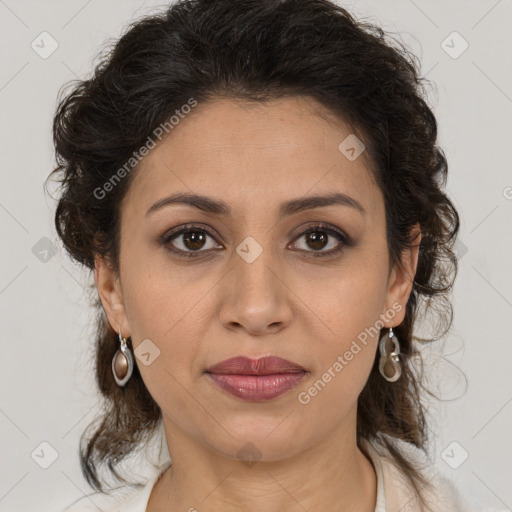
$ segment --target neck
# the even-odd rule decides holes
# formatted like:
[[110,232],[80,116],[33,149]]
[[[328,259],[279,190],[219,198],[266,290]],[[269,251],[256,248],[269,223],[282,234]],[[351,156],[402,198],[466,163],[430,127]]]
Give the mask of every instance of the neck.
[[179,429],[170,419],[164,417],[166,438],[173,463],[154,486],[146,512],[170,512],[179,510],[209,512],[221,510],[228,512],[236,511],[257,512],[261,511],[276,512],[284,510],[295,512],[322,510],[341,512],[374,512],[375,508],[377,488],[376,475],[372,464],[356,445],[355,429],[346,436],[346,430],[336,430],[317,444],[299,453],[277,460],[266,460],[263,453],[260,459],[250,462],[226,457],[198,442]]

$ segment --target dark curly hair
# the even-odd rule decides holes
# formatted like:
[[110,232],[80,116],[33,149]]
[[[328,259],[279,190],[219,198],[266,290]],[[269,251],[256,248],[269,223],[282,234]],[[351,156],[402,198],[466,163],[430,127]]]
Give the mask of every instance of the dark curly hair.
[[[60,97],[52,125],[57,166],[51,174],[61,185],[55,217],[56,230],[71,258],[93,270],[95,254],[104,257],[119,271],[119,206],[138,165],[99,200],[97,191],[132,157],[154,131],[191,98],[200,103],[220,97],[258,102],[293,95],[313,98],[342,120],[365,142],[368,162],[385,199],[387,240],[391,264],[399,265],[402,252],[413,244],[409,231],[417,222],[421,229],[418,265],[404,320],[395,330],[400,341],[403,362],[402,378],[391,384],[380,378],[377,357],[367,382],[358,399],[357,440],[366,439],[389,450],[420,496],[426,480],[414,463],[399,446],[399,439],[426,451],[428,436],[422,397],[425,390],[418,344],[440,339],[433,334],[427,339],[413,336],[414,321],[435,305],[436,325],[451,325],[453,315],[449,295],[458,268],[453,246],[459,227],[459,215],[443,189],[447,179],[447,162],[443,151],[437,145],[437,121],[425,98],[426,79],[420,76],[418,60],[403,43],[371,23],[356,19],[343,8],[327,0],[181,0],[162,11],[133,22],[100,59],[91,78],[70,83],[71,90]],[[110,365],[118,344],[117,335],[106,319],[100,300],[96,300],[98,319],[96,346],[96,379],[104,401],[104,413],[97,424],[91,423],[81,436],[80,457],[83,473],[91,486],[105,493],[97,468],[105,463],[118,481],[126,482],[114,468],[153,434],[161,418],[161,410],[150,395],[137,369],[124,389],[114,383]],[[91,437],[85,435],[94,426]]]

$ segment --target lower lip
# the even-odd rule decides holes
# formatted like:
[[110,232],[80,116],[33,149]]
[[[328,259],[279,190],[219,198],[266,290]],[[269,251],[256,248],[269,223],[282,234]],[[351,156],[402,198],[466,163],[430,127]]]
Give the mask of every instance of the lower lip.
[[220,387],[233,395],[248,401],[263,401],[270,400],[286,392],[294,387],[306,376],[307,372],[301,372],[297,373],[290,373],[259,376],[255,375],[217,374],[207,373],[208,376]]

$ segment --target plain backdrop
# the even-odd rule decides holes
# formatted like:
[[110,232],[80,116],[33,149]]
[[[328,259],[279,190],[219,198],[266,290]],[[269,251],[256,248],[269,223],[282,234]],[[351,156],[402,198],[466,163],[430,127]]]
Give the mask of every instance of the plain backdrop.
[[[0,194],[1,254],[0,277],[1,336],[0,379],[0,512],[55,511],[91,490],[81,475],[78,460],[78,438],[93,417],[97,398],[92,369],[92,315],[87,296],[88,275],[72,264],[59,245],[53,225],[54,201],[44,193],[43,183],[54,164],[50,129],[59,87],[74,78],[84,78],[92,71],[94,57],[108,39],[118,37],[127,23],[166,5],[162,2],[78,0],[46,1],[0,0],[0,41],[1,183]],[[437,468],[485,503],[502,508],[512,508],[512,385],[512,273],[511,269],[512,237],[512,59],[512,2],[504,0],[455,1],[397,0],[384,2],[375,0],[343,3],[357,15],[382,26],[387,31],[397,32],[421,60],[422,73],[436,84],[437,90],[429,99],[439,121],[439,137],[449,162],[448,190],[462,218],[458,249],[460,268],[453,295],[455,314],[453,326],[443,344],[438,344],[426,360],[436,387],[447,401],[431,405],[432,459]]]

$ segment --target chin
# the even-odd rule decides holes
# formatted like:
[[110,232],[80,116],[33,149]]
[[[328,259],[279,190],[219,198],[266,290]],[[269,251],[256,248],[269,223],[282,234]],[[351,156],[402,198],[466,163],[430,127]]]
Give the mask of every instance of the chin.
[[271,462],[287,459],[307,449],[307,439],[302,439],[298,433],[301,429],[304,434],[303,426],[297,425],[296,431],[283,425],[282,419],[274,418],[262,423],[255,424],[257,420],[253,418],[252,422],[245,422],[236,426],[232,423],[222,422],[229,434],[221,428],[222,439],[206,440],[207,444],[216,452],[228,458],[249,461]]

